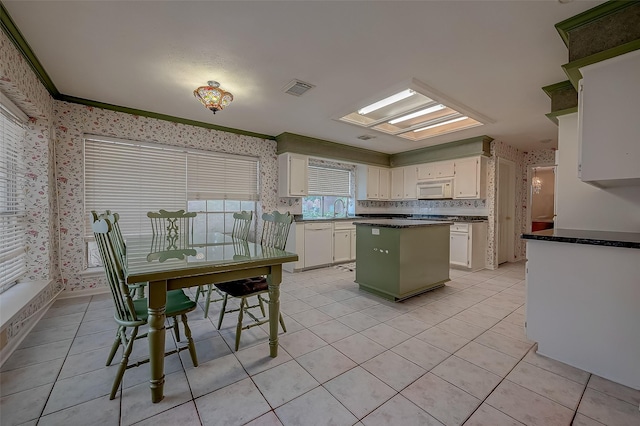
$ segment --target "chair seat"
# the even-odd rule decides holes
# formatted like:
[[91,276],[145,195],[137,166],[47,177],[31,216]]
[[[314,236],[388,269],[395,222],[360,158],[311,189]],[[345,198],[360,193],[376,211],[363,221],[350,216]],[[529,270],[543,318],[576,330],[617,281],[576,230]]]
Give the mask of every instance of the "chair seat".
[[265,277],[254,277],[250,278],[215,284],[216,287],[234,297],[244,297],[256,293],[263,292],[268,290],[268,284]]
[[[178,290],[172,290],[167,293],[166,316],[169,317],[173,317],[192,310],[196,308],[196,302],[192,301],[184,292],[184,291],[180,289]],[[148,305],[147,298],[133,300],[136,314],[139,319],[147,320],[148,316]]]

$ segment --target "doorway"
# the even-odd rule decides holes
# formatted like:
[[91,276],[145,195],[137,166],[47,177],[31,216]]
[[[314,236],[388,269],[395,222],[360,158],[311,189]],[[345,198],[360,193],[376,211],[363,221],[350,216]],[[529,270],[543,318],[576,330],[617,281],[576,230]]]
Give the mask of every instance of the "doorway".
[[555,216],[555,166],[548,165],[542,166],[530,166],[528,169],[528,182],[530,182],[528,189],[528,205],[527,232],[533,232],[541,230],[554,228]]
[[515,259],[514,249],[515,229],[515,163],[502,158],[498,158],[497,165],[497,188],[496,243],[498,265]]

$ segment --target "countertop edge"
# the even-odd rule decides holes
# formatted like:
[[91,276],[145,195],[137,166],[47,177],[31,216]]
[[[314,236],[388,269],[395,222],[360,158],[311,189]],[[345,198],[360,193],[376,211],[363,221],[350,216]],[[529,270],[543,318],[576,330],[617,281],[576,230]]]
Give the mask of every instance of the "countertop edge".
[[448,226],[453,225],[453,222],[443,221],[428,221],[422,220],[400,219],[382,219],[382,220],[363,222],[354,221],[354,225],[368,226],[372,227],[389,228],[395,228],[397,229],[404,228],[429,227],[434,226]]
[[[609,247],[640,249],[640,234],[634,233],[613,233],[622,236],[627,236],[631,239],[637,240],[627,240],[615,239],[614,236],[605,238],[587,235],[592,231],[582,231],[586,234],[583,236],[555,235],[553,230],[545,230],[532,233],[522,234],[520,238],[527,240],[531,240],[557,242],[574,244],[593,245]],[[574,233],[579,233],[579,230],[570,230]]]

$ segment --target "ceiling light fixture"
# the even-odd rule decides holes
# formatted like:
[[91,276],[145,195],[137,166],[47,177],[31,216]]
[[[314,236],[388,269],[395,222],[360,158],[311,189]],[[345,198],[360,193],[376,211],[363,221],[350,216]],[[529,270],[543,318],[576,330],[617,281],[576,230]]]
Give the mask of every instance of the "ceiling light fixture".
[[432,113],[446,108],[444,105],[440,104],[416,112],[394,119],[389,121],[389,124],[396,124],[408,120],[424,115]]
[[467,116],[464,116],[460,117],[442,122],[428,126],[418,129],[417,129],[412,132],[419,132],[430,129],[448,124],[449,124],[464,120],[468,118]]
[[541,190],[542,184],[542,180],[541,178],[537,176],[537,172],[535,168],[534,170],[534,176],[532,180],[532,185],[533,193],[535,194],[539,194]]
[[233,101],[233,96],[232,94],[221,89],[219,83],[215,81],[208,81],[206,86],[202,86],[194,90],[194,95],[204,106],[215,114],[217,111],[222,110]]
[[368,114],[374,111],[397,102],[407,98],[411,96],[415,93],[412,89],[407,89],[386,98],[364,107],[358,110],[358,114],[364,115]]

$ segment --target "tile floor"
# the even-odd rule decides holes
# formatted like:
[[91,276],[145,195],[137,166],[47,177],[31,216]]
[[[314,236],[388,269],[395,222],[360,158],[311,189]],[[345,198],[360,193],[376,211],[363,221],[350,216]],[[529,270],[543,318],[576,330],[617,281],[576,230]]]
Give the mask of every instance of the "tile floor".
[[[640,392],[535,354],[535,346],[524,335],[524,263],[471,273],[451,270],[451,281],[445,287],[399,303],[390,303],[358,290],[353,271],[339,266],[283,276],[281,306],[289,332],[281,334],[278,358],[269,358],[266,325],[242,332],[241,351],[233,353],[235,317],[227,316],[221,331],[216,330],[217,310],[212,306],[209,319],[204,319],[201,307],[189,316],[200,363],[195,369],[186,351],[166,358],[165,399],[159,404],[151,404],[147,381],[149,364],[128,370],[115,401],[107,399],[117,366],[103,366],[115,332],[109,295],[57,300],[0,370],[0,424],[5,425],[147,425],[391,425],[640,425]],[[148,347],[142,339],[134,350],[135,357],[144,357]],[[169,336],[167,346],[175,344]]]

